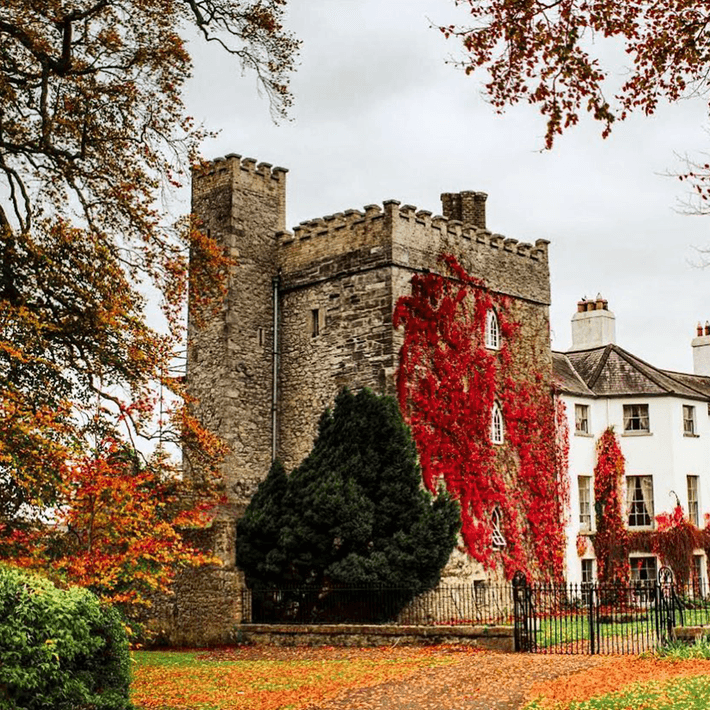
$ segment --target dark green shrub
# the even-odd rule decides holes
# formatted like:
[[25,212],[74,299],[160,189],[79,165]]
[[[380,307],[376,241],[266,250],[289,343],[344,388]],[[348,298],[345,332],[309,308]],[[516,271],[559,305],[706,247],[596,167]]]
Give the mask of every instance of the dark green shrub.
[[[435,587],[454,546],[460,525],[459,505],[444,492],[435,497],[423,488],[416,448],[395,400],[364,389],[355,395],[346,389],[337,396],[333,411],[326,411],[320,419],[319,432],[311,452],[289,476],[277,461],[251,501],[237,528],[237,563],[245,573],[251,590],[282,590],[286,587],[299,588],[299,593],[255,594],[253,616],[274,618],[283,612],[284,618],[336,620],[344,613],[348,620],[380,620],[380,616],[394,617],[412,597]],[[392,608],[370,603],[373,590],[387,588]],[[348,596],[342,589],[358,589]]]
[[101,605],[96,596],[84,589],[76,588],[61,590],[44,578],[19,570],[0,565],[0,709],[6,710],[125,710],[132,707],[129,701],[130,661],[127,638],[120,617],[114,609]]

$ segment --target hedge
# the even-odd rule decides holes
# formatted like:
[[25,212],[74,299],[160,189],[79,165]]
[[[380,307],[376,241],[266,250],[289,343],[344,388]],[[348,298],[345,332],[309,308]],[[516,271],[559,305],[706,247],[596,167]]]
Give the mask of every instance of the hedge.
[[59,589],[51,582],[35,574],[0,565],[0,709],[8,710],[126,710],[132,707],[129,700],[130,660],[127,637],[119,615],[114,609],[102,605],[94,594],[82,588]]

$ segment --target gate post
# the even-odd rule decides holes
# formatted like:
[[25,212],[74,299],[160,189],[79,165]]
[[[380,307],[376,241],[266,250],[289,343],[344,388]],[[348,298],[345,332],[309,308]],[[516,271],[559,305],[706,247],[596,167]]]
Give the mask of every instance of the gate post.
[[532,592],[528,584],[526,577],[521,571],[517,571],[514,576],[512,584],[514,608],[514,630],[515,650],[519,652],[528,652],[534,650],[534,632],[531,631],[535,622],[531,619],[532,613],[532,605],[531,600]]
[[596,609],[597,599],[597,589],[595,584],[590,584],[588,595],[588,624],[590,647],[590,654],[595,654],[598,650],[596,640],[596,627],[595,612],[599,613]]
[[663,644],[673,639],[675,626],[675,603],[674,580],[672,569],[664,566],[659,570],[657,579],[655,583],[655,596],[656,600],[655,619],[656,623],[657,639],[659,643]]

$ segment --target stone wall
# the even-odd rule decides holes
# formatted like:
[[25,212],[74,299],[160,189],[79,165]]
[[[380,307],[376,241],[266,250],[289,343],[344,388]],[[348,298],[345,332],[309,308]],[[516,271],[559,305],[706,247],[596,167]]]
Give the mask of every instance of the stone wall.
[[296,646],[338,646],[355,647],[405,645],[430,645],[446,643],[467,645],[483,649],[510,652],[514,652],[514,631],[512,626],[447,626],[349,625],[333,625],[301,626],[245,624],[238,631],[241,642],[259,645]]
[[198,399],[197,414],[204,425],[221,436],[229,444],[230,452],[223,467],[227,495],[231,503],[246,505],[269,469],[272,452],[272,414],[273,280],[276,275],[276,233],[283,231],[285,216],[285,170],[237,156],[229,156],[212,163],[193,176],[193,210],[213,236],[225,245],[235,262],[229,275],[227,296],[214,313],[206,314],[207,323],[201,328],[195,327],[194,313],[190,319],[187,373],[190,394]]
[[[377,259],[370,259],[369,269],[336,270],[332,278],[308,280],[301,271],[284,277],[282,296],[279,440],[279,453],[288,471],[292,469],[309,453],[316,434],[319,416],[325,408],[331,406],[338,391],[346,385],[353,389],[367,387],[382,393],[390,382],[394,359],[391,322],[392,306],[391,268],[385,264],[386,255],[380,254]],[[319,335],[313,335],[312,322],[314,309],[322,313]]]
[[[176,643],[228,642],[241,613],[240,576],[234,567],[234,533],[236,520],[267,473],[272,460],[272,428],[274,280],[278,282],[278,350],[277,451],[289,471],[310,451],[320,415],[344,385],[394,394],[394,376],[403,335],[392,327],[393,307],[400,296],[409,294],[412,275],[428,271],[444,274],[441,253],[453,253],[468,272],[484,280],[491,291],[509,296],[528,346],[516,356],[544,366],[551,361],[549,345],[549,275],[546,240],[527,245],[486,230],[485,194],[471,192],[442,194],[444,217],[393,200],[304,222],[290,233],[285,231],[285,170],[230,154],[207,165],[193,177],[193,209],[207,230],[224,245],[236,262],[229,275],[227,296],[198,325],[194,313],[190,313],[187,374],[190,393],[197,398],[196,412],[204,425],[224,438],[231,450],[222,467],[228,500],[215,519],[213,547],[224,566],[185,574],[177,583],[177,599],[165,607],[166,633]],[[460,554],[454,555],[445,575],[450,582],[483,578],[483,572]]]

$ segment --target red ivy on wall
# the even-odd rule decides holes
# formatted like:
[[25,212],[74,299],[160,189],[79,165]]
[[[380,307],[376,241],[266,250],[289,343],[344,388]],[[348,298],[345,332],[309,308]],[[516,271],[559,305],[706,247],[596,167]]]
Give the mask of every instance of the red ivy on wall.
[[663,513],[656,516],[656,530],[651,533],[651,550],[659,556],[662,562],[670,567],[677,581],[682,584],[686,583],[690,577],[692,556],[696,548],[704,547],[704,536],[701,532],[685,515],[681,506],[677,505],[671,514]]
[[593,543],[597,564],[597,573],[599,582],[605,584],[616,583],[624,585],[629,584],[630,570],[628,555],[629,551],[629,534],[623,519],[622,510],[622,494],[624,479],[625,460],[615,433],[610,426],[602,435],[597,443],[597,461],[594,471],[594,496],[596,512],[596,532]]
[[[451,278],[432,273],[413,276],[411,295],[400,298],[394,312],[394,325],[405,329],[397,376],[397,396],[418,448],[425,486],[434,493],[442,484],[461,503],[462,537],[469,555],[490,570],[500,561],[507,579],[520,569],[532,577],[553,580],[563,579],[565,539],[564,526],[569,494],[567,471],[568,440],[563,402],[553,396],[549,368],[539,369],[544,361],[534,342],[523,342],[520,325],[511,314],[511,299],[491,293],[481,280],[471,277],[450,254],[443,256]],[[485,348],[486,317],[491,308],[497,313],[502,339],[499,351]],[[491,419],[494,401],[502,408],[505,425],[505,445],[491,444]],[[493,546],[491,516],[496,507],[501,508],[505,548]]]

